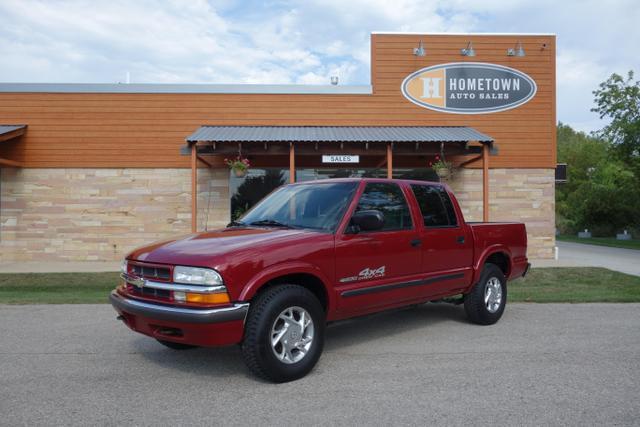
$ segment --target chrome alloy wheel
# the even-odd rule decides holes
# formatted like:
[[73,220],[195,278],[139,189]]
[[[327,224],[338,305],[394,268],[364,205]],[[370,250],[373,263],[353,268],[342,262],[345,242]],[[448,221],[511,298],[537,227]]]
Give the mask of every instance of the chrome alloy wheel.
[[485,288],[484,296],[484,300],[487,310],[491,313],[497,312],[501,305],[502,299],[502,287],[501,283],[499,279],[495,277],[491,277],[487,282]]
[[293,306],[282,311],[273,324],[271,332],[271,343],[272,349],[278,360],[287,364],[291,364],[296,363],[303,359],[311,347],[313,342],[314,334],[314,326],[313,321],[309,313],[304,309],[297,306]]

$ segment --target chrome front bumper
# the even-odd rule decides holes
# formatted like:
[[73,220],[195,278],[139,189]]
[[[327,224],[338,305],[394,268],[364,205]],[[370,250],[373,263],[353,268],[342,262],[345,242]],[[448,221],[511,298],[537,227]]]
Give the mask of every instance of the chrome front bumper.
[[183,323],[202,323],[206,324],[232,321],[245,319],[249,308],[249,303],[236,303],[229,307],[210,309],[206,309],[184,308],[147,303],[124,297],[114,290],[109,297],[110,302],[117,311],[159,320],[180,322]]

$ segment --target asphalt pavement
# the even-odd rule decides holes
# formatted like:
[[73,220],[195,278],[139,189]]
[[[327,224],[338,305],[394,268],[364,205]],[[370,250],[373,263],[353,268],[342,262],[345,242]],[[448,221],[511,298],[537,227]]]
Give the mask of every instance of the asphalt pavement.
[[251,376],[242,363],[238,347],[174,351],[123,327],[109,305],[0,306],[0,425],[329,425],[639,425],[640,413],[640,304],[510,304],[499,324],[486,327],[467,324],[462,307],[439,304],[426,305],[334,324],[328,328],[325,352],[314,372],[299,381],[278,385],[266,383]]

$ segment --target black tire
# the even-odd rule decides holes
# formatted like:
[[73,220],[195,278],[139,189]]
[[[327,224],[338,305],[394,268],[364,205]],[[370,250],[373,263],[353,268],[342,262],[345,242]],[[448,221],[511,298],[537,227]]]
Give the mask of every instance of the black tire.
[[158,342],[163,345],[171,349],[176,350],[186,350],[190,349],[197,348],[197,346],[187,344],[179,343],[168,341],[157,339]]
[[[243,359],[248,368],[257,376],[270,381],[280,383],[299,379],[311,371],[316,364],[323,350],[326,319],[324,311],[319,301],[309,290],[297,285],[284,284],[269,288],[259,294],[251,303],[245,326],[245,335],[241,346]],[[313,337],[309,348],[299,361],[292,363],[286,363],[278,358],[274,349],[271,344],[271,334],[277,319],[286,309],[296,307],[304,309],[309,315],[313,323]]]
[[[501,317],[505,309],[507,297],[507,282],[501,269],[494,264],[489,263],[485,264],[478,282],[472,289],[470,293],[465,296],[464,305],[465,311],[469,320],[474,323],[484,325],[488,325],[495,324]],[[491,312],[488,308],[485,302],[485,292],[492,279],[496,279],[500,282],[502,294],[500,305],[495,312]]]

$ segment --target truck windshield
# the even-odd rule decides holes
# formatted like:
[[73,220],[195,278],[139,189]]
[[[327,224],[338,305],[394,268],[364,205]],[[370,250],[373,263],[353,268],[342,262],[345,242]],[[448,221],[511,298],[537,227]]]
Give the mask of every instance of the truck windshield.
[[333,232],[336,228],[354,194],[357,187],[357,182],[339,182],[337,183],[319,183],[284,186],[273,192],[261,201],[242,217],[231,225],[250,225],[280,227],[302,228]]

